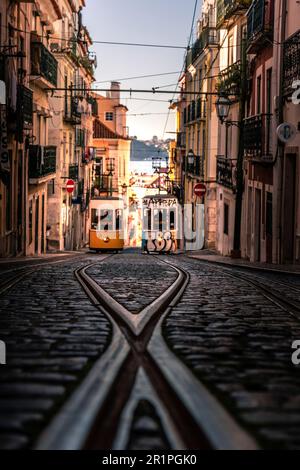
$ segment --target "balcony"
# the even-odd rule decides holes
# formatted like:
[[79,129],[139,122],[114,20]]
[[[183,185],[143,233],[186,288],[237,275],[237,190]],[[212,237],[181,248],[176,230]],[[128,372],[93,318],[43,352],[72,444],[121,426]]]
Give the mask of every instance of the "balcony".
[[247,14],[247,33],[248,47],[247,52],[251,54],[257,53],[261,48],[268,44],[270,45],[273,37],[274,15],[274,0],[254,0]]
[[31,41],[31,74],[34,78],[35,83],[39,85],[42,88],[57,87],[57,61],[48,49],[40,42],[36,41]]
[[210,27],[206,27],[201,31],[199,38],[195,42],[192,47],[188,50],[186,62],[187,69],[202,53],[207,47],[219,44],[218,43],[218,37],[216,28]]
[[300,53],[300,29],[294,35],[287,39],[284,43],[284,69],[283,90],[284,96],[288,96],[292,94],[295,90],[292,86],[294,82],[300,80],[300,59],[299,61]]
[[[200,178],[204,178],[204,157],[202,156],[195,155],[194,162],[193,166],[187,163],[186,163],[187,167],[185,171],[191,176],[194,176]],[[187,158],[186,161],[187,162]]]
[[217,90],[219,94],[223,93],[234,96],[238,96],[240,92],[241,80],[241,60],[236,62],[220,72],[219,75],[217,85]]
[[78,180],[79,169],[78,164],[72,164],[70,165],[69,166],[69,178],[73,180]]
[[29,164],[28,166],[29,184],[39,184],[47,181],[55,177],[56,169],[56,147],[50,146],[30,145],[29,150]]
[[30,129],[33,123],[33,92],[28,88],[22,85],[18,85],[17,96],[18,107],[18,112],[21,120],[23,124],[23,128]]
[[246,157],[254,162],[268,163],[273,162],[273,156],[271,147],[272,125],[272,114],[260,114],[258,115],[249,117],[244,120],[244,155]]
[[252,2],[252,0],[217,0],[217,28],[226,27],[230,26],[230,20],[232,20],[234,16],[248,9]]
[[87,99],[88,102],[91,106],[92,116],[97,117],[99,113],[98,104],[98,102],[96,98],[89,96]]
[[199,99],[197,100],[193,100],[184,110],[184,115],[183,117],[184,125],[187,125],[196,121],[205,119],[206,117],[206,101],[204,100]]
[[176,143],[176,147],[179,148],[185,148],[185,133],[183,132],[178,132],[177,134]]
[[234,167],[231,159],[218,155],[217,158],[217,183],[222,186],[232,190],[234,189],[233,176]]
[[78,110],[78,98],[72,97],[69,100],[67,96],[65,97],[64,116],[64,121],[72,125],[76,125],[81,124],[81,114]]

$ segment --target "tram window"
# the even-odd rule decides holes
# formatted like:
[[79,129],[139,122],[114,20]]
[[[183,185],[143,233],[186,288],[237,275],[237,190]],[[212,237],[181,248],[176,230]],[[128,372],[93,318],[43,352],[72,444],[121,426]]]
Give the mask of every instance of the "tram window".
[[176,228],[176,215],[175,210],[170,210],[170,230],[175,230]]
[[117,209],[119,210],[116,210],[116,228],[117,232],[118,230],[122,230],[123,222],[123,211],[121,209]]
[[162,231],[166,231],[167,227],[166,228],[167,222],[167,211],[165,210],[156,210],[158,209],[154,210],[154,230]]
[[100,230],[107,231],[112,231],[113,229],[113,211],[111,210],[101,210],[100,213]]
[[97,209],[92,209],[91,212],[91,228],[93,229],[97,229],[98,223],[98,218]]
[[144,223],[143,221],[144,230],[152,231],[150,230],[152,229],[151,222],[151,209],[145,209],[144,212]]

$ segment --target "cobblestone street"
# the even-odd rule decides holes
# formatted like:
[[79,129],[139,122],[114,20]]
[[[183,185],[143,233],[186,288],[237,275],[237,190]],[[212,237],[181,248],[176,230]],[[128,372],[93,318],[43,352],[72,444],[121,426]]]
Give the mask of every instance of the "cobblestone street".
[[[166,312],[162,328],[163,340],[179,359],[168,359],[167,366],[171,371],[177,361],[184,363],[234,421],[263,448],[300,448],[299,432],[300,428],[300,369],[292,364],[292,343],[300,338],[300,319],[282,308],[246,280],[254,277],[275,287],[284,283],[291,286],[287,297],[296,305],[297,297],[292,295],[293,289],[299,288],[299,278],[281,274],[247,273],[239,280],[240,271],[231,266],[226,269],[183,256],[164,257],[143,255],[132,250],[119,255],[99,255],[83,254],[78,257],[27,267],[23,278],[1,295],[1,340],[6,343],[7,364],[1,367],[0,398],[0,449],[33,448],[39,437],[59,415],[75,394],[93,376],[97,361],[108,356],[113,347],[114,354],[119,355],[121,368],[114,365],[116,358],[111,358],[105,373],[111,410],[119,409],[115,424],[117,434],[121,432],[128,437],[121,446],[126,449],[165,449],[183,445],[172,433],[168,424],[170,419],[176,422],[175,409],[183,416],[184,411],[176,400],[183,403],[193,391],[185,390],[186,396],[171,395],[169,404],[164,401],[165,388],[170,386],[149,363],[147,344],[153,333],[157,336],[156,321]],[[96,295],[98,285],[124,309],[128,324],[148,312],[136,341],[114,314],[114,324]],[[183,296],[166,310],[165,296],[180,279],[180,272],[189,274],[184,285],[176,289]],[[88,278],[96,282],[92,297],[79,283],[74,273],[85,267]],[[128,345],[124,348],[117,338],[124,336]],[[136,356],[134,364],[128,353],[130,347]],[[111,442],[122,442],[116,435]],[[118,393],[113,391],[118,378]],[[205,423],[201,423],[201,432],[205,432]],[[147,374],[137,376],[137,370]],[[184,379],[178,374],[178,384]],[[156,303],[161,299],[161,307]],[[86,403],[88,413],[89,399]]]

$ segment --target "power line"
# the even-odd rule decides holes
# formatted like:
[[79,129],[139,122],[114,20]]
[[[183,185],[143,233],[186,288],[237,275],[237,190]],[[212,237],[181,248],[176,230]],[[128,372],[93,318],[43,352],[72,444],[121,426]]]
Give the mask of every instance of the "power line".
[[118,81],[116,82],[123,81],[132,80],[136,79],[145,78],[157,77],[161,76],[174,75],[179,73],[179,71],[175,71],[177,72],[157,73],[159,74],[144,75],[131,77],[118,79],[109,80],[97,81],[93,82],[96,83],[106,83],[113,82]]
[[[174,45],[157,44],[145,43],[123,42],[110,41],[92,40],[92,44],[115,45],[124,46],[143,47],[156,48],[179,49],[186,50],[186,46]],[[73,36],[69,38],[66,37],[54,36],[50,34],[39,34],[35,33],[35,37],[43,38],[48,39],[68,42],[69,43],[87,43],[85,41]],[[12,27],[15,31],[26,34],[31,34],[31,31],[24,30],[16,27]],[[1,26],[6,29],[10,28],[5,24]]]
[[114,45],[127,46],[142,47],[159,48],[178,49],[186,50],[186,47],[182,46],[172,45],[154,44],[138,43],[116,42],[108,41],[104,41],[92,40],[93,44],[97,44]]
[[[145,93],[160,94],[173,94],[173,97],[175,97],[175,94],[182,93],[182,90],[156,90],[155,88],[149,89],[135,89],[129,88],[131,89],[119,89],[120,93],[140,93],[147,94]],[[111,88],[101,88],[96,89],[88,88],[74,88],[57,87],[53,88],[49,88],[44,90],[51,92],[59,91],[78,92],[110,92]],[[187,91],[183,91],[183,94],[190,95],[196,95],[194,94],[203,95],[218,95],[218,92],[203,92]],[[227,93],[226,96],[236,96],[236,93]],[[167,101],[172,102],[174,98]]]

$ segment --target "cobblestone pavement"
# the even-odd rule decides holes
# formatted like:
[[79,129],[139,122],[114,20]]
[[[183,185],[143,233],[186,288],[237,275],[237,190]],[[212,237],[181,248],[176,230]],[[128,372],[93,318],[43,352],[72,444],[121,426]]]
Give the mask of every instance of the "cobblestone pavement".
[[95,361],[103,352],[109,343],[111,335],[111,328],[107,319],[92,305],[74,277],[74,270],[98,259],[94,256],[84,256],[74,260],[68,260],[64,263],[43,266],[21,281],[0,299],[0,339],[5,341],[7,348],[7,365],[1,366],[0,387],[0,449],[14,449],[32,446],[35,438],[86,374]]
[[101,265],[92,267],[87,270],[87,273],[118,302],[131,312],[136,314],[162,294],[173,283],[177,277],[177,272],[173,269],[165,264],[158,262],[155,256],[147,256],[138,252],[134,253],[125,253],[123,255],[106,259]]
[[231,277],[214,267],[201,263],[196,260],[181,257],[172,259],[172,263],[177,264],[189,272],[192,277],[182,299],[164,323],[164,335],[170,347],[212,391],[245,427],[255,434],[263,448],[300,448],[300,368],[293,365],[291,361],[292,350],[291,345],[294,340],[300,340],[300,322],[269,301],[252,286],[245,282]]

